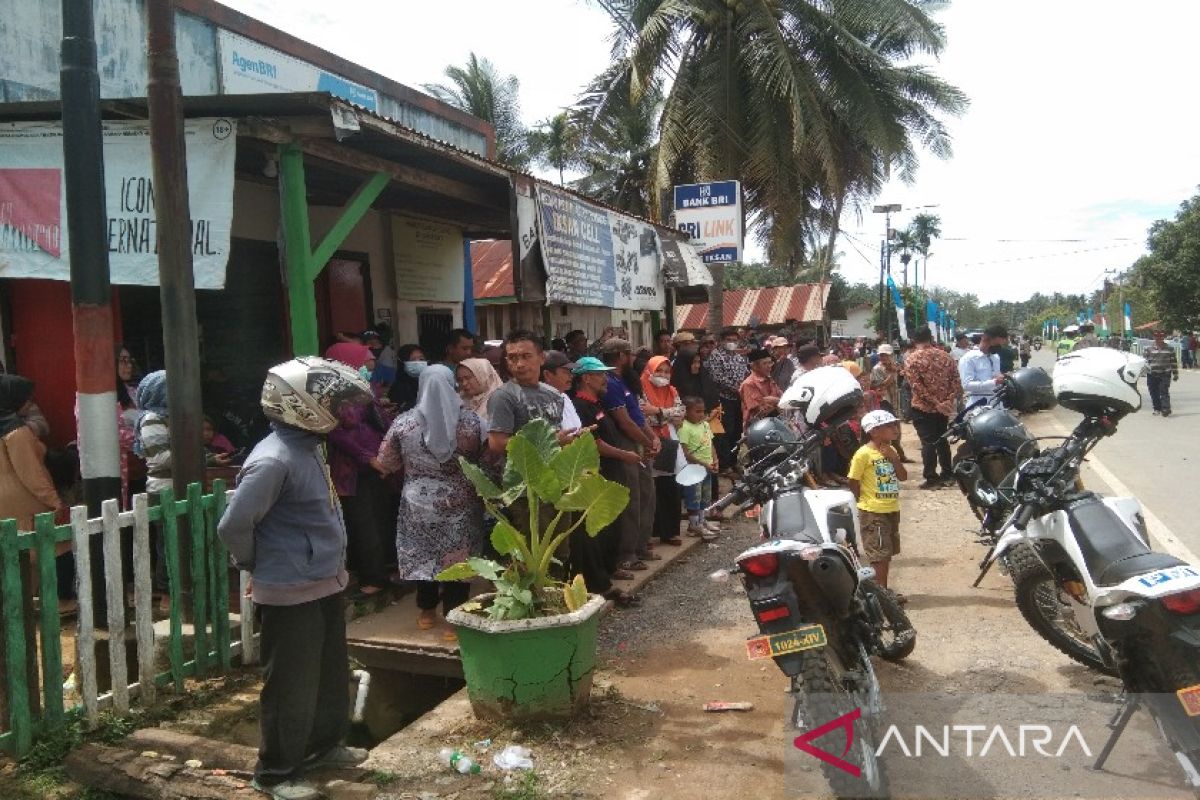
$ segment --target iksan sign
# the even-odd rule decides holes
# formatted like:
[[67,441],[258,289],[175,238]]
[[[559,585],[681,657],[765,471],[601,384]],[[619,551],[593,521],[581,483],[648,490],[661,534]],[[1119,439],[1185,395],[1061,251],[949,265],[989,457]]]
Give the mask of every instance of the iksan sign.
[[744,234],[743,227],[742,199],[740,182],[733,180],[674,186],[674,210],[676,227],[689,235],[691,242],[705,263],[728,263],[741,261]]

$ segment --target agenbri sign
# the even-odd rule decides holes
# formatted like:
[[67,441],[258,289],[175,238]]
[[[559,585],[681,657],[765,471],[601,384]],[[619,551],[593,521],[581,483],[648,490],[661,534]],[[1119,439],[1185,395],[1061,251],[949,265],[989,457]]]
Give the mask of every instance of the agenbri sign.
[[[70,276],[65,187],[63,181],[63,136],[61,123],[0,123],[0,278],[37,278],[69,281]],[[103,139],[106,206],[108,218],[106,229],[112,283],[117,284],[157,286],[158,282],[156,211],[148,122],[141,121],[103,123]],[[235,122],[223,118],[189,119],[185,124],[192,251],[196,289],[223,289],[230,246],[236,134]]]
[[741,261],[744,234],[740,181],[725,181],[674,186],[675,227],[691,236],[689,240],[706,263],[729,263]]

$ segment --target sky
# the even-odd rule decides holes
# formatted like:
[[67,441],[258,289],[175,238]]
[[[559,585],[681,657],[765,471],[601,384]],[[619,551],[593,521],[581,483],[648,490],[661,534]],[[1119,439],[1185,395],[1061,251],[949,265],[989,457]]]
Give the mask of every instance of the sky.
[[[1200,108],[1193,83],[1195,30],[1200,29],[1200,3],[1180,0],[958,0],[934,15],[946,30],[948,45],[932,68],[967,94],[972,103],[964,116],[949,121],[955,155],[945,162],[925,154],[914,184],[890,184],[874,202],[903,204],[892,225],[902,227],[923,210],[941,217],[943,238],[933,244],[927,272],[931,285],[977,294],[982,301],[1025,299],[1035,292],[1087,293],[1129,266],[1145,251],[1146,230],[1157,219],[1170,218],[1200,183]],[[463,64],[471,51],[520,79],[522,109],[527,125],[547,118],[572,102],[581,87],[609,63],[611,22],[599,5],[579,0],[442,0],[437,3],[381,3],[373,0],[224,0],[227,5],[414,88],[440,80],[447,64]],[[846,214],[838,247],[842,274],[850,281],[877,282],[884,219],[867,208]],[[893,261],[893,275],[903,282],[899,261]]]

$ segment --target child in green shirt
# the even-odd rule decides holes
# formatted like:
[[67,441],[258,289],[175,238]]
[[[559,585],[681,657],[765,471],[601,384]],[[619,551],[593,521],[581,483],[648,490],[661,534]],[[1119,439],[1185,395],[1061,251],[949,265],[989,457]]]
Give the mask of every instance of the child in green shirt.
[[[702,464],[711,474],[716,474],[718,470],[713,443],[713,435],[702,398],[691,396],[683,398],[685,418],[678,431],[681,447],[688,463]],[[720,530],[718,525],[703,520],[703,511],[711,502],[711,483],[707,478],[698,484],[684,487],[685,503],[689,516],[688,535],[701,537],[711,541]]]

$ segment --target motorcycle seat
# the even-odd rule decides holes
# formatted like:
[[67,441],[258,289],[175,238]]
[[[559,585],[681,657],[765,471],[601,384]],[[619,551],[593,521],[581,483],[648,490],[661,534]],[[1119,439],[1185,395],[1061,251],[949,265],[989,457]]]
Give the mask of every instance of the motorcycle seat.
[[1097,586],[1112,586],[1146,572],[1180,565],[1186,563],[1166,554],[1153,552],[1124,522],[1117,514],[1098,497],[1089,494],[1068,505],[1066,511],[1071,528],[1084,558],[1085,565]]

